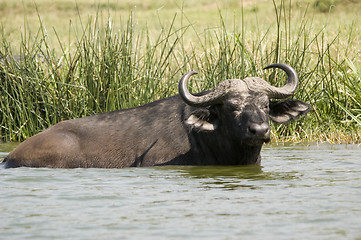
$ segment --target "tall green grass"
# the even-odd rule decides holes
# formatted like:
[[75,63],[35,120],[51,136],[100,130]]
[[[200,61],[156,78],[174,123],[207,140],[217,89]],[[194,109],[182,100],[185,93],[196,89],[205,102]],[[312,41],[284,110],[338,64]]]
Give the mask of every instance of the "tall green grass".
[[[2,141],[21,141],[62,120],[81,117],[101,112],[137,106],[162,98],[177,94],[177,83],[182,74],[190,70],[195,70],[200,73],[193,82],[193,91],[200,91],[214,87],[221,81],[228,78],[243,78],[249,76],[259,76],[269,80],[274,85],[284,85],[284,75],[279,71],[262,71],[263,66],[276,62],[284,62],[294,67],[300,76],[300,86],[294,97],[310,103],[313,110],[307,118],[286,125],[273,125],[273,141],[306,141],[359,142],[361,125],[361,69],[355,56],[349,55],[344,47],[352,44],[351,36],[343,36],[336,34],[330,38],[324,28],[315,32],[313,24],[306,16],[296,23],[292,21],[292,10],[286,2],[282,1],[280,5],[274,4],[274,17],[277,23],[275,27],[269,26],[267,31],[257,30],[249,40],[245,20],[230,27],[226,25],[220,12],[219,17],[219,27],[198,32],[192,23],[186,21],[186,15],[179,16],[175,15],[170,24],[163,26],[155,36],[146,30],[139,30],[135,24],[133,14],[117,29],[112,28],[114,21],[98,12],[86,22],[80,22],[80,27],[69,24],[69,35],[75,35],[77,40],[62,43],[56,29],[49,30],[39,15],[40,27],[36,35],[29,34],[25,24],[20,47],[15,53],[10,42],[3,33],[0,48],[2,60],[0,64],[0,131]],[[21,59],[12,59],[14,54],[21,54]],[[176,27],[180,18],[182,23],[180,27]],[[190,41],[188,37],[190,32],[194,36]],[[306,9],[304,16],[308,14]]]

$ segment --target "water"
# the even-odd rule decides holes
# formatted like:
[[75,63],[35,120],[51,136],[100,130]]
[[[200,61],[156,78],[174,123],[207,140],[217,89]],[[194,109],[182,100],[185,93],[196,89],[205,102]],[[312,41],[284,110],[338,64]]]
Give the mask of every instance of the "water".
[[[0,170],[0,239],[7,239],[361,239],[361,147],[354,145],[314,145],[312,146],[266,146],[262,151],[263,160],[262,167],[178,167],[174,166],[147,168],[107,169],[44,169],[21,168]],[[0,158],[3,158],[12,146],[3,143],[0,147]]]

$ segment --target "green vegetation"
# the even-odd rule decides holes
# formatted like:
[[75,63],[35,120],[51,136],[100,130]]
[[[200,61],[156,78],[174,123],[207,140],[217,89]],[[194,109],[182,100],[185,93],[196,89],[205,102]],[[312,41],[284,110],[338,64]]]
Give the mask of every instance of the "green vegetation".
[[[1,39],[0,48],[0,106],[0,132],[2,141],[20,141],[62,120],[90,115],[95,113],[136,106],[158,99],[177,94],[177,83],[182,74],[190,70],[195,70],[201,73],[194,78],[193,92],[213,88],[219,82],[228,78],[243,78],[249,76],[259,76],[269,80],[273,85],[284,84],[282,72],[262,71],[263,66],[276,62],[284,62],[294,67],[300,76],[300,86],[294,97],[312,103],[313,110],[307,117],[284,126],[273,125],[273,141],[280,142],[318,141],[341,142],[361,142],[361,74],[360,51],[361,30],[357,10],[361,3],[350,1],[246,1],[230,1],[212,4],[213,1],[202,0],[192,5],[186,1],[180,4],[176,1],[132,1],[112,3],[104,0],[91,3],[85,0],[50,1],[46,0],[16,2],[8,0],[0,4]],[[332,2],[332,12],[319,9],[320,3]],[[19,59],[9,57],[17,54],[24,56]],[[4,17],[14,15],[11,19]]]

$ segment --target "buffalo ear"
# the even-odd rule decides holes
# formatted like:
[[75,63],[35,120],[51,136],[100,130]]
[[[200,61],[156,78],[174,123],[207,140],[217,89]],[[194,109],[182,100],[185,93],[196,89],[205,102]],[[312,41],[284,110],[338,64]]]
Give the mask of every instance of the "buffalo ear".
[[270,102],[270,110],[269,115],[270,119],[276,123],[286,123],[294,119],[303,114],[307,114],[310,110],[310,105],[301,101],[297,100],[286,100],[284,101],[274,102]]
[[195,130],[198,131],[208,131],[206,132],[214,131],[218,126],[218,118],[215,113],[211,113],[210,110],[206,109],[201,109],[203,110],[197,110],[191,113],[189,117],[184,121],[185,125],[189,126],[190,128]]

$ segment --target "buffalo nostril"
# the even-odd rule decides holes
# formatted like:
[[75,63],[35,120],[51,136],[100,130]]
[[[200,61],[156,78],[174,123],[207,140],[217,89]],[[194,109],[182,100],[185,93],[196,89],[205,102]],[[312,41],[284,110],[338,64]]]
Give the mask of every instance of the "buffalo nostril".
[[252,135],[262,137],[269,134],[269,125],[266,123],[259,124],[255,123],[252,123],[249,127],[249,131]]

